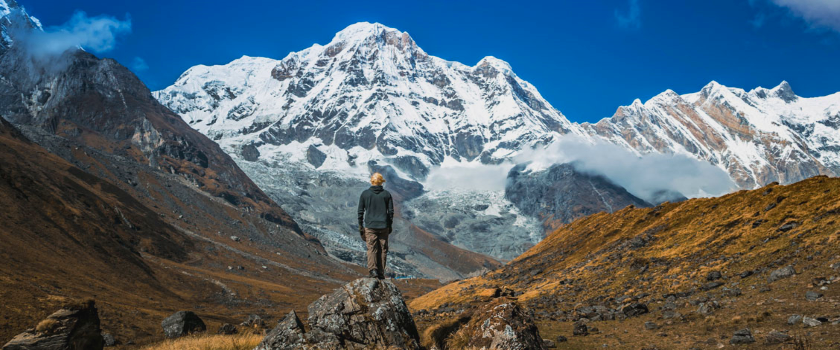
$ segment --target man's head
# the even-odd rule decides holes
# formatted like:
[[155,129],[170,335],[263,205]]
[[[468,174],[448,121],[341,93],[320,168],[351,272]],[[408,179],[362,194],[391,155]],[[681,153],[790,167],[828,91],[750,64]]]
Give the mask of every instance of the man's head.
[[381,173],[376,173],[372,174],[370,180],[371,185],[376,186],[380,186],[385,183],[385,180]]

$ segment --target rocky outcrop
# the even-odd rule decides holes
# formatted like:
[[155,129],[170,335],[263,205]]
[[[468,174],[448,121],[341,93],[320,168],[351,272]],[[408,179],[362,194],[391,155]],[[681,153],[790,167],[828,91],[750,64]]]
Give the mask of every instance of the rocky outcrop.
[[314,145],[310,145],[306,152],[306,158],[308,162],[316,168],[320,167],[325,161],[327,157],[325,153],[321,151]]
[[524,213],[544,220],[547,229],[551,230],[562,224],[568,223],[578,218],[601,212],[614,212],[630,205],[638,207],[650,207],[648,203],[602,176],[589,174],[577,170],[575,163],[555,164],[546,170],[532,171],[528,169],[528,164],[520,164],[511,169],[508,175],[508,182],[505,188],[505,197],[513,203]]
[[101,350],[105,344],[101,333],[99,316],[93,300],[86,301],[67,305],[49,316],[39,323],[36,327],[18,335],[2,347],[3,350]]
[[206,326],[201,318],[191,311],[179,311],[163,320],[161,325],[167,338],[175,338],[194,333],[206,331]]
[[[449,347],[464,348],[498,349],[515,350],[536,350],[545,348],[537,327],[531,317],[515,302],[507,298],[500,298],[476,310],[471,319],[453,338],[458,339],[451,343]],[[463,344],[458,343],[459,339]]]
[[362,278],[349,283],[331,294],[323,296],[308,306],[309,317],[308,322],[310,331],[306,332],[302,323],[293,310],[267,336],[255,350],[318,349],[354,349],[383,348],[420,349],[418,330],[398,288],[391,281],[366,278]]

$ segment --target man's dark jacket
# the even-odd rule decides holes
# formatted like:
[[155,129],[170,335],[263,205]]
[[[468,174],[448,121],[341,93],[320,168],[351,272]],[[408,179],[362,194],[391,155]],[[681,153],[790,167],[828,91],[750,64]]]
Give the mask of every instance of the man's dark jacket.
[[362,193],[359,201],[358,212],[359,227],[375,229],[385,229],[391,227],[393,220],[394,211],[392,198],[390,193],[381,186],[372,186]]

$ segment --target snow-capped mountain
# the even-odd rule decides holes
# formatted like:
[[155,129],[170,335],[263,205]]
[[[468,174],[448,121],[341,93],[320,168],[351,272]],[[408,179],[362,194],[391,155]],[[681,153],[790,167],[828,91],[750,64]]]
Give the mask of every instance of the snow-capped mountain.
[[316,45],[281,59],[243,57],[223,66],[192,66],[171,86],[155,93],[156,98],[182,116],[191,126],[223,144],[229,144],[247,159],[255,159],[262,151],[292,153],[322,169],[353,170],[352,166],[376,159],[390,163],[410,177],[420,180],[449,156],[457,161],[499,162],[532,145],[549,143],[561,134],[573,134],[602,138],[642,154],[654,152],[683,154],[718,165],[745,189],[776,181],[787,183],[818,174],[840,173],[840,94],[814,98],[797,97],[786,82],[772,89],[757,88],[748,92],[711,82],[699,92],[681,95],[669,90],[644,103],[636,99],[632,105],[619,108],[614,116],[593,124],[572,124],[531,85],[517,76],[506,62],[487,56],[473,67],[428,55],[406,33],[375,23],[356,23],[341,31],[327,45]]
[[[537,89],[517,76],[506,62],[489,56],[471,66],[431,56],[421,49],[408,34],[376,23],[356,23],[341,31],[328,43],[292,53],[282,59],[243,57],[225,65],[191,67],[171,86],[153,95],[196,129],[218,142],[263,190],[284,207],[309,232],[313,232],[335,256],[361,256],[362,246],[351,241],[354,234],[352,206],[373,164],[393,166],[398,175],[410,181],[428,182],[431,170],[462,171],[452,164],[497,166],[505,161],[521,161],[523,154],[569,135],[591,142],[606,141],[639,156],[652,153],[678,154],[713,164],[729,174],[744,189],[774,181],[792,182],[817,174],[840,174],[840,94],[817,98],[796,97],[786,82],[773,89],[758,88],[748,92],[712,83],[697,93],[681,95],[669,90],[644,103],[638,101],[595,124],[573,124],[538,93]],[[495,190],[443,189],[427,186],[425,194],[405,202],[401,233],[416,228],[457,246],[505,260],[517,255],[543,238],[542,222],[504,196],[504,185]],[[420,274],[457,277],[464,272],[442,272],[438,266],[416,265],[420,258],[404,259],[403,271],[416,271]],[[409,235],[397,238],[409,253],[425,244]],[[682,197],[671,189],[663,188],[660,192]],[[471,182],[489,181],[479,176]],[[657,198],[641,198],[658,204]]]
[[596,135],[641,154],[654,152],[684,154],[709,162],[727,171],[741,188],[753,188],[775,181],[790,183],[819,174],[840,175],[840,93],[822,97],[806,98],[796,96],[788,83],[784,82],[772,89],[758,88],[748,91],[726,87],[713,81],[697,93],[679,95],[670,89],[643,103],[637,99],[632,105],[620,107],[613,117],[604,119],[595,124],[579,125],[589,134]]
[[304,154],[311,144],[328,155],[325,165],[329,168],[340,168],[342,163],[352,165],[374,158],[385,159],[414,178],[423,179],[432,166],[440,165],[447,156],[460,161],[478,160],[488,163],[504,159],[523,147],[538,141],[549,142],[555,133],[568,133],[574,126],[544,99],[532,85],[517,77],[507,63],[492,57],[486,57],[473,67],[427,55],[408,34],[376,23],[357,23],[341,31],[326,45],[316,45],[278,60],[262,58],[243,57],[223,66],[198,66],[190,68],[171,86],[154,94],[160,101],[182,116],[194,128],[223,143],[287,146],[285,150]]

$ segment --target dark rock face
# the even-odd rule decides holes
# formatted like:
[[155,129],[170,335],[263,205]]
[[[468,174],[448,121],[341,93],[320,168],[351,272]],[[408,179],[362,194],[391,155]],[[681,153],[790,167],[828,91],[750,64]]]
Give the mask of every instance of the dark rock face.
[[256,145],[254,144],[249,144],[242,147],[241,154],[243,158],[245,160],[253,162],[258,160],[260,156],[260,152],[258,150]]
[[290,217],[263,193],[218,145],[185,123],[179,116],[156,101],[146,86],[129,70],[112,59],[100,59],[82,50],[69,50],[55,59],[65,63],[61,68],[45,69],[36,62],[31,65],[23,64],[27,54],[22,44],[0,53],[0,74],[5,78],[0,84],[0,114],[13,123],[33,128],[158,170],[182,176],[212,196],[222,198],[246,211],[256,211],[262,216],[276,218],[275,222],[303,234]]
[[68,305],[57,311],[38,324],[38,326],[16,336],[3,346],[2,350],[101,350],[105,344],[101,333],[99,316],[92,300],[72,305]]
[[325,162],[327,155],[323,152],[313,145],[310,145],[307,150],[306,155],[307,161],[311,164],[317,168],[321,166]]
[[517,206],[523,213],[546,220],[546,228],[550,230],[561,224],[568,223],[578,218],[601,212],[614,212],[630,205],[638,207],[650,207],[648,203],[641,199],[632,195],[623,188],[614,184],[603,176],[586,174],[576,170],[575,163],[555,164],[545,171],[531,172],[527,170],[527,164],[520,164],[511,169],[508,175],[508,182],[505,189],[505,197]]
[[190,311],[179,311],[163,320],[161,325],[167,338],[176,338],[193,333],[206,331],[206,326],[202,320],[194,313]]
[[362,278],[349,283],[331,294],[323,296],[308,306],[309,315],[308,322],[311,330],[306,333],[302,323],[294,312],[289,313],[255,350],[306,349],[352,349],[383,348],[420,349],[418,332],[413,319],[397,287],[391,281],[366,278]]
[[500,349],[515,349],[519,350],[532,349],[545,349],[545,345],[533,320],[516,302],[506,298],[501,298],[487,304],[477,310],[470,321],[461,332],[465,332],[469,337],[468,343],[463,346],[469,348]]
[[424,193],[424,189],[423,185],[415,181],[401,178],[393,168],[389,165],[380,165],[374,161],[368,162],[368,168],[371,173],[378,172],[385,176],[386,182],[384,185],[385,189],[392,193],[400,200],[405,201],[419,196]]

